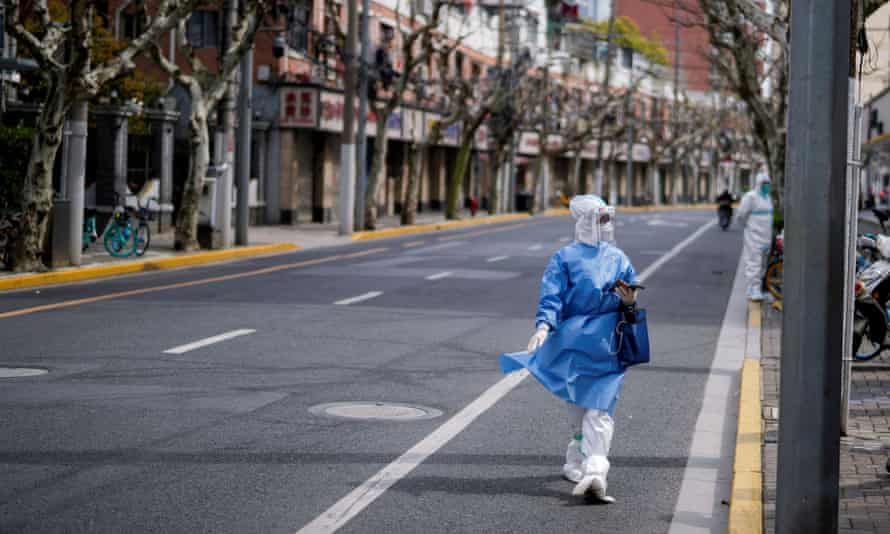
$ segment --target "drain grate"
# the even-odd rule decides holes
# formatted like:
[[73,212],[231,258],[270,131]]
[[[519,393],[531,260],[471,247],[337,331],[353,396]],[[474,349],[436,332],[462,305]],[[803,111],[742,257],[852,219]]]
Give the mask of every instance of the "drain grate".
[[341,402],[327,403],[313,406],[308,410],[313,414],[317,415],[351,419],[405,421],[429,419],[441,416],[442,412],[436,409],[419,405],[401,403],[358,401],[352,402]]
[[16,367],[0,367],[0,379],[5,378],[16,378],[36,376],[42,375],[48,373],[47,369]]

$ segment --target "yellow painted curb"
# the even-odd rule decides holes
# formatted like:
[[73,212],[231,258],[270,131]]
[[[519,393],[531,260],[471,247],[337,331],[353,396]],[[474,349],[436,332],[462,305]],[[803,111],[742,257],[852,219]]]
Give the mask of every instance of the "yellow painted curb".
[[762,436],[760,369],[760,360],[748,358],[744,361],[741,378],[738,421],[728,526],[727,533],[732,534],[761,534],[763,522],[762,477],[761,452]]
[[118,263],[30,274],[0,278],[0,291],[58,284],[143,272],[163,270],[206,264],[262,255],[295,251],[301,249],[297,245],[289,243],[240,247],[231,249],[185,254],[162,258],[137,261],[122,261]]
[[552,208],[546,210],[541,213],[541,215],[549,217],[556,216],[565,216],[570,215],[570,210],[567,208]]
[[519,213],[515,214],[511,214],[481,217],[477,219],[472,219],[406,226],[377,230],[357,232],[352,234],[352,240],[360,241],[396,237],[406,235],[434,232],[459,228],[482,225],[506,222],[527,218],[530,215],[526,213]]
[[762,323],[761,312],[761,307],[759,302],[753,302],[749,301],[748,312],[748,328],[751,329],[761,328]]

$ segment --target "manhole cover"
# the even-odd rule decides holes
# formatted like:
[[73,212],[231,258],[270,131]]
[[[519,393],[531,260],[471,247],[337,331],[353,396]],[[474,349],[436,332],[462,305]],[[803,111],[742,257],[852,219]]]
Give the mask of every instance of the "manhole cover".
[[403,421],[435,418],[443,414],[440,410],[423,406],[399,403],[358,401],[354,402],[336,402],[317,405],[310,408],[310,412],[316,415],[322,415],[343,418],[373,420],[373,419]]
[[31,368],[1,367],[0,367],[0,378],[14,378],[36,376],[48,373],[47,369]]

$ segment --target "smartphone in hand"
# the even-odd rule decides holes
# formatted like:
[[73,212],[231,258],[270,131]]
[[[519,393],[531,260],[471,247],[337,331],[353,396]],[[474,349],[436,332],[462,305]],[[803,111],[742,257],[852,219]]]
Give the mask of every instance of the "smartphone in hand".
[[640,290],[645,289],[645,286],[638,284],[629,284],[622,279],[618,279],[615,283],[612,289],[615,290],[619,287],[624,287],[628,288],[632,290]]

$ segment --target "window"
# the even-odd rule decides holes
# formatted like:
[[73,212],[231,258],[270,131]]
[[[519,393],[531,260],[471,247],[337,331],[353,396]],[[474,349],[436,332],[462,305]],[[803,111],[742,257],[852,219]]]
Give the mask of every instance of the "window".
[[290,48],[298,52],[304,53],[308,52],[309,42],[310,18],[312,8],[310,0],[295,0],[291,5],[288,15],[287,26],[287,43]]
[[625,47],[621,49],[622,53],[622,67],[629,69],[633,68],[633,60],[634,52],[632,48]]
[[192,47],[197,48],[201,48],[218,47],[220,39],[219,30],[219,13],[215,11],[198,10],[192,13],[188,20],[187,29],[187,37]]
[[136,12],[132,13],[123,13],[121,16],[121,37],[125,39],[135,39],[143,33],[145,28],[145,18],[143,12]]

